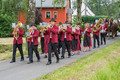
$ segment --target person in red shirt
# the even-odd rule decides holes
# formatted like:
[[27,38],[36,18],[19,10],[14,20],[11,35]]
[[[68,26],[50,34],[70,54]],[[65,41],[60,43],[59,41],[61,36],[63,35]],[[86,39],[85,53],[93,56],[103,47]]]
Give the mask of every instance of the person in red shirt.
[[68,54],[68,58],[72,57],[71,56],[71,47],[70,47],[72,39],[71,36],[72,32],[72,28],[71,28],[69,23],[68,22],[68,21],[65,22],[66,26],[64,28],[65,30],[62,29],[60,33],[61,33],[62,37],[61,36],[62,46],[62,54],[61,59],[64,59],[65,51],[66,47],[67,48]]
[[79,28],[79,38],[81,44],[82,31],[82,26],[81,28],[80,23],[77,24],[77,25]]
[[[99,38],[101,27],[100,29],[100,25],[99,24],[99,29],[95,31],[93,31],[93,46],[94,44],[93,49],[97,48],[96,47],[96,41],[97,39],[97,44],[99,49],[100,43]],[[96,27],[94,23],[91,27],[91,28]]]
[[103,20],[101,24],[102,26],[102,27],[100,31],[101,37],[101,45],[103,45],[103,41],[104,39],[104,44],[106,44],[106,35],[108,27],[107,22],[106,24]]
[[32,31],[30,35],[29,48],[29,60],[28,64],[33,63],[33,50],[35,53],[37,58],[37,62],[41,61],[40,60],[40,56],[38,50],[38,43],[39,45],[38,41],[39,31],[36,29],[37,25],[35,24],[33,24],[31,25]]
[[71,28],[73,28],[72,33],[72,56],[73,56],[75,51],[79,51],[79,48],[78,48],[80,45],[79,34],[80,32],[78,28],[79,28],[77,25],[73,27]]
[[90,36],[91,32],[91,28],[89,27],[89,23],[86,23],[85,26],[83,33],[84,31],[84,41],[83,39],[84,52],[88,51],[86,49],[86,47],[89,47],[89,51],[91,51],[92,44],[91,35]]
[[58,54],[60,54],[60,49],[62,46],[61,35],[60,31],[63,26],[63,23],[61,22],[59,22],[59,26],[58,37]]
[[50,20],[51,24],[50,28],[46,31],[49,35],[48,40],[49,44],[48,42],[48,61],[46,65],[50,65],[52,63],[51,56],[52,48],[54,52],[57,60],[56,59],[56,63],[59,63],[59,57],[57,48],[58,46],[58,26],[55,25],[55,21],[56,22],[54,18],[53,18]]
[[[16,55],[16,49],[18,48],[19,51],[21,55],[21,61],[24,61],[24,56],[22,47],[23,41],[22,37],[24,33],[24,30],[21,28],[20,27],[18,23],[16,23],[16,26],[18,26],[16,29],[17,29],[15,33],[15,28],[13,30],[11,35],[14,36],[13,45],[13,50],[12,61],[9,63],[12,63],[16,61],[15,57]],[[17,35],[14,34],[17,33]],[[18,36],[18,37],[17,38],[17,36]]]

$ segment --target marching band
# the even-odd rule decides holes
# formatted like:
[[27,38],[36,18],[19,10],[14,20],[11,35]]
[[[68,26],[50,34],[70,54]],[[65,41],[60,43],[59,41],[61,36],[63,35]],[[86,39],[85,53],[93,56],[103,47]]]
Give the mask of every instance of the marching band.
[[[93,49],[97,48],[96,47],[96,39],[97,41],[98,48],[100,47],[100,43],[99,38],[101,35],[101,45],[103,45],[103,40],[105,45],[106,43],[106,35],[108,27],[107,24],[108,22],[106,18],[106,20],[98,19],[100,20],[96,21],[95,20],[96,24],[91,25],[88,23],[85,24],[85,27],[82,31],[82,28],[79,23],[77,25],[73,26],[71,22],[70,24],[67,20],[64,25],[61,21],[59,24],[59,26],[58,26],[55,24],[56,22],[54,18],[52,18],[49,23],[50,24],[42,23],[39,25],[43,27],[41,27],[39,32],[37,29],[37,25],[36,24],[32,24],[26,33],[26,35],[28,43],[28,56],[29,60],[28,64],[33,63],[33,50],[35,53],[37,58],[37,62],[40,62],[40,55],[38,51],[38,44],[39,46],[38,38],[40,33],[40,37],[41,51],[43,55],[44,53],[45,57],[43,58],[48,58],[48,61],[46,65],[50,65],[52,63],[52,59],[51,57],[55,55],[56,57],[56,63],[59,63],[60,59],[64,59],[65,57],[65,53],[66,49],[68,53],[68,58],[69,58],[75,54],[76,51],[79,55],[81,50],[81,46],[82,40],[81,42],[82,34],[84,34],[83,43],[84,51],[85,53],[87,51],[87,47],[89,47],[89,51],[91,51],[92,43],[92,41],[91,34],[93,30]],[[16,61],[15,57],[16,55],[16,49],[17,47],[21,55],[21,61],[24,61],[24,58],[22,46],[23,42],[22,37],[24,33],[23,29],[21,27],[20,29],[21,24],[19,21],[14,28],[12,34],[14,36],[13,47],[13,57],[11,62],[9,63],[12,63]],[[44,24],[44,26],[42,25]],[[62,51],[61,49],[62,47]],[[62,57],[59,57],[60,56]]]

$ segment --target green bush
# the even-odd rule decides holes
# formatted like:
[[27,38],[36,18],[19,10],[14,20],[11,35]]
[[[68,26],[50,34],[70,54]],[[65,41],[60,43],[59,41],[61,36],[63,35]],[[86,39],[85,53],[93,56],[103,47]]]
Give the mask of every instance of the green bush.
[[[96,19],[102,18],[102,19],[106,17],[104,16],[82,16],[82,23],[94,23]],[[76,14],[73,18],[73,24],[77,24],[77,16]]]
[[0,11],[0,37],[10,37],[11,36],[12,28],[12,22],[15,22],[15,19],[11,16],[6,15],[8,14],[2,14]]

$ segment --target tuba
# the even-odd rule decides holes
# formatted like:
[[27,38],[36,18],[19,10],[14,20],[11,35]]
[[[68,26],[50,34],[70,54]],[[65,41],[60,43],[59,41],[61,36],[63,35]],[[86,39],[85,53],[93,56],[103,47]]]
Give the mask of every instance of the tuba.
[[[93,28],[93,32],[95,32],[101,28],[102,26],[99,24],[103,21],[102,20],[101,17],[98,22],[97,22]],[[99,26],[100,25],[100,28]]]
[[19,31],[18,27],[23,25],[22,24],[21,22],[17,22],[19,23],[15,26],[14,31],[14,38],[16,38],[16,40],[19,36],[18,31]]

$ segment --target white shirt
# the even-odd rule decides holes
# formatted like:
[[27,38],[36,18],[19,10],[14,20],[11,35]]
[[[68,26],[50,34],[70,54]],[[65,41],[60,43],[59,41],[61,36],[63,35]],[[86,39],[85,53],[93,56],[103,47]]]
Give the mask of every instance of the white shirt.
[[[32,36],[34,34],[34,30],[32,30]],[[32,38],[32,43],[33,41],[33,36]]]
[[[50,32],[50,38],[52,38],[52,32]],[[53,26],[50,27],[53,28]]]
[[66,38],[66,31],[65,34],[64,38]]

